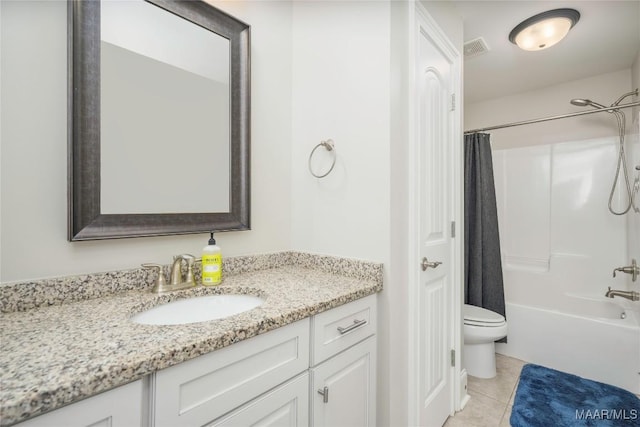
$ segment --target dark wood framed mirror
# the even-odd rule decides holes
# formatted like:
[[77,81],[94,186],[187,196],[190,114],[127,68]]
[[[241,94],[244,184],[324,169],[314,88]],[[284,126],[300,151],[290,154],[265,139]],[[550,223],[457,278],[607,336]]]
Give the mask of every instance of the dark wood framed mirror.
[[[198,233],[210,231],[248,230],[250,225],[250,26],[202,1],[149,0],[121,1],[97,1],[69,0],[68,191],[68,240],[75,241]],[[138,8],[134,10],[117,10],[125,6]]]

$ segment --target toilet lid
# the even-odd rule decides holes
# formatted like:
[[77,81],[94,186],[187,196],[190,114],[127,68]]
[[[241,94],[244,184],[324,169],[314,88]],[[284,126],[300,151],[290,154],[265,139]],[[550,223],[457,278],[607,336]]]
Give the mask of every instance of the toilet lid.
[[497,326],[505,322],[505,318],[501,315],[492,311],[479,307],[471,305],[465,304],[464,307],[464,319],[465,323],[470,324],[482,324],[493,325]]

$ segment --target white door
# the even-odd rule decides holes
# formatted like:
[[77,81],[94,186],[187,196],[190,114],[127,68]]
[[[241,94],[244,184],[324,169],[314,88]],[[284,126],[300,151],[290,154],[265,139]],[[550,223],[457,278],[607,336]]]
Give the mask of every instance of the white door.
[[454,285],[453,274],[455,267],[452,242],[452,220],[454,216],[454,145],[460,142],[456,141],[454,106],[454,86],[452,80],[455,75],[453,62],[425,15],[417,12],[416,69],[416,84],[417,96],[416,115],[415,179],[415,208],[417,215],[415,222],[416,242],[415,276],[417,289],[414,294],[415,347],[414,352],[416,370],[417,420],[420,426],[441,426],[453,411],[453,370],[451,360],[451,352],[454,347]]

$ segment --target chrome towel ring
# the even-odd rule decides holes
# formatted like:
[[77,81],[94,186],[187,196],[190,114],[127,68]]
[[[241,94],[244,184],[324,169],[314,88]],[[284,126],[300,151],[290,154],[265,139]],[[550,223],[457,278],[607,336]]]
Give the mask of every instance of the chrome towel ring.
[[[336,156],[335,146],[333,140],[329,139],[328,140],[322,141],[314,147],[310,154],[309,158],[308,163],[309,170],[312,175],[317,178],[322,178],[327,176],[333,169],[335,165],[337,154]],[[312,169],[311,164],[313,156],[317,149],[322,146],[329,152],[333,152],[333,160],[331,165],[327,172],[323,174],[316,174]]]

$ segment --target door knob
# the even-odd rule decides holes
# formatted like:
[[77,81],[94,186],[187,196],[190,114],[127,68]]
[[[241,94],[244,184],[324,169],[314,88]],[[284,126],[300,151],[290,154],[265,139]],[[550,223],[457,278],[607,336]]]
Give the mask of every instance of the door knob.
[[433,268],[437,268],[443,262],[435,261],[430,262],[425,256],[422,260],[421,267],[422,267],[422,271],[426,271],[429,267]]

